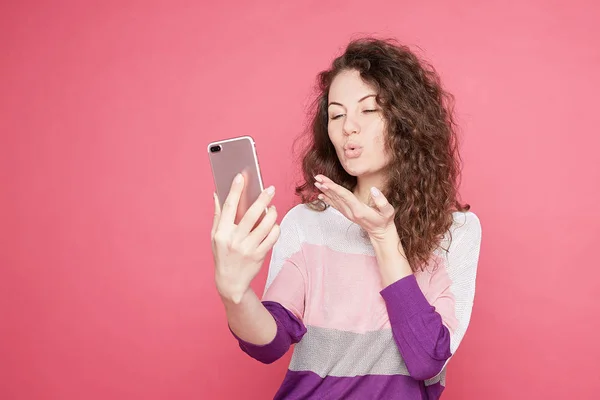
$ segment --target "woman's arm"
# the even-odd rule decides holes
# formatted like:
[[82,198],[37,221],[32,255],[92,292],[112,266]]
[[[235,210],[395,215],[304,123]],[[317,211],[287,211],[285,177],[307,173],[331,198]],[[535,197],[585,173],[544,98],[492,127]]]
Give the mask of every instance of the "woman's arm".
[[291,345],[299,341],[307,330],[302,321],[304,313],[305,291],[305,269],[301,242],[294,217],[288,214],[281,221],[281,234],[274,246],[269,267],[269,276],[262,302],[250,286],[237,298],[221,295],[225,308],[230,331],[237,339],[242,350],[252,357],[264,363],[271,363],[278,359],[286,353]]
[[[440,372],[452,354],[452,346],[455,350],[469,322],[474,294],[475,279],[481,236],[480,223],[474,213],[467,213],[465,223],[454,231],[455,238],[449,249],[448,265],[440,265],[439,268],[447,268],[447,271],[439,271],[432,284],[436,287],[427,298],[419,286],[416,276],[411,271],[402,253],[401,246],[396,246],[393,239],[373,243],[380,268],[384,289],[380,292],[386,304],[395,341],[412,377],[419,380],[431,379]],[[456,304],[461,304],[462,310],[459,316],[456,311]],[[458,335],[452,335],[459,325],[462,333]]]
[[304,309],[304,279],[299,269],[293,262],[294,256],[287,260],[266,292],[261,302],[251,288],[238,304],[225,300],[224,302],[230,329],[233,334],[238,340],[241,349],[254,359],[264,363],[271,363],[277,360],[287,352],[292,344],[299,342],[302,337],[306,332],[306,328],[302,321]]
[[277,333],[277,326],[273,316],[259,299],[251,288],[246,291],[239,304],[229,299],[221,297],[225,307],[228,324],[230,329],[235,336],[241,340],[256,345],[265,345],[273,341]]

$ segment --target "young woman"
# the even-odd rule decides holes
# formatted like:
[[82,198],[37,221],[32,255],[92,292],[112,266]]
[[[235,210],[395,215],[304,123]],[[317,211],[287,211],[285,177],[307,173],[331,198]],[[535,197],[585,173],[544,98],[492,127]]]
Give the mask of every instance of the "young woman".
[[[443,90],[434,70],[415,56],[409,49],[390,41],[363,39],[351,42],[343,54],[334,61],[330,69],[319,74],[320,93],[313,114],[311,140],[303,159],[304,182],[296,190],[303,201],[287,213],[278,227],[273,206],[255,229],[251,229],[274,197],[274,187],[267,188],[236,226],[233,222],[244,181],[238,174],[221,211],[216,200],[212,234],[216,286],[225,306],[229,326],[244,352],[263,363],[271,363],[284,355],[292,344],[296,344],[287,374],[275,399],[438,399],[444,389],[446,364],[463,338],[471,316],[481,235],[480,223],[476,215],[459,201],[457,190],[460,168],[455,125],[451,105],[452,96]],[[273,250],[265,292],[261,300],[249,286],[272,246]]]

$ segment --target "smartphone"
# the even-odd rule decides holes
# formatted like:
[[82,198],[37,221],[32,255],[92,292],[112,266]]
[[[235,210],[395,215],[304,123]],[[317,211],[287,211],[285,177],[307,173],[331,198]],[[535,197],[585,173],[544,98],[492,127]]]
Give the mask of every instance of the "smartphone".
[[248,209],[255,201],[264,189],[254,139],[249,136],[242,136],[233,138],[216,141],[210,143],[207,148],[217,195],[221,208],[229,193],[233,180],[238,173],[242,173],[244,177],[244,186],[235,219],[237,225]]

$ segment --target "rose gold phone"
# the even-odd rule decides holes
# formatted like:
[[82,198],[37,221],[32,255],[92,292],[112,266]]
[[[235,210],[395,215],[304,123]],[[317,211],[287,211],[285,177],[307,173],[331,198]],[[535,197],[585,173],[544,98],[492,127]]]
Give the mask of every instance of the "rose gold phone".
[[248,209],[254,202],[263,190],[263,184],[254,141],[251,136],[243,136],[210,143],[207,148],[217,194],[221,208],[228,195],[232,183],[237,173],[242,173],[245,179],[244,189],[239,204],[235,221],[236,225]]

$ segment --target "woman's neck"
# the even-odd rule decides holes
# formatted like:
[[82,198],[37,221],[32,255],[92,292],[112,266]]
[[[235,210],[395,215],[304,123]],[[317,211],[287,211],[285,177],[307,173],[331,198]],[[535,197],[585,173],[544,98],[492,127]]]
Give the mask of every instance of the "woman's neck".
[[366,204],[369,204],[371,193],[371,188],[374,187],[382,191],[384,190],[384,180],[382,174],[374,174],[366,176],[359,176],[357,180],[357,184],[353,192],[356,197],[362,202]]

